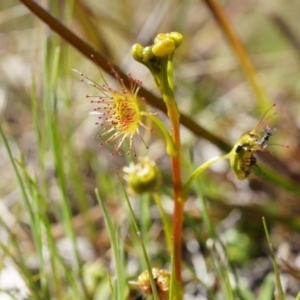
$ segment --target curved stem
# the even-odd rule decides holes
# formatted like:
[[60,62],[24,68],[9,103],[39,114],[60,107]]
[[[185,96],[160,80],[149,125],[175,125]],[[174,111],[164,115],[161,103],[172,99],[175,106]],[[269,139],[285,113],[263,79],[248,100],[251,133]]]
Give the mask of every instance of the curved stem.
[[149,117],[159,128],[162,132],[165,137],[166,141],[166,151],[170,156],[174,156],[176,153],[176,148],[171,135],[170,134],[165,125],[160,119],[155,116],[155,115],[144,112],[141,112],[141,116],[142,115]]
[[190,177],[186,183],[183,188],[182,197],[182,201],[185,200],[190,187],[194,179],[196,178],[204,171],[208,168],[214,163],[222,159],[228,159],[228,154],[226,154],[224,155],[218,156],[211,159],[207,161],[201,165],[192,173]]

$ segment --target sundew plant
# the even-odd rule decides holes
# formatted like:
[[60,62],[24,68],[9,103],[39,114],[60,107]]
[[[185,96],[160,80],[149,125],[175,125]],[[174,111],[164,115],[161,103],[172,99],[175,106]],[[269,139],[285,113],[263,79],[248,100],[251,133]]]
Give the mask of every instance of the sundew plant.
[[[0,299],[159,300],[225,299],[236,300],[300,299],[299,190],[300,175],[299,134],[299,93],[297,85],[299,41],[293,24],[298,22],[297,3],[287,5],[278,1],[278,11],[270,4],[266,4],[266,14],[262,17],[251,1],[244,1],[246,9],[236,2],[211,0],[178,2],[158,1],[154,3],[129,1],[125,3],[110,1],[50,1],[47,5],[41,1],[21,0],[0,4],[0,26],[3,32],[3,81],[0,86],[1,113],[0,132],[1,139],[0,238]],[[265,25],[266,20],[272,23],[276,30]]]

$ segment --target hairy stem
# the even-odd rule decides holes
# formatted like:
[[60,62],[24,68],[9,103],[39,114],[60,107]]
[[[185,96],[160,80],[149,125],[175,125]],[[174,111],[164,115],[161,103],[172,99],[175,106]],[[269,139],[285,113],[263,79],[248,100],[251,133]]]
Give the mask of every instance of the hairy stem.
[[[182,236],[183,214],[183,208],[184,204],[181,200],[182,187],[181,178],[180,153],[181,144],[180,139],[180,116],[177,105],[174,98],[173,85],[173,70],[172,57],[170,56],[168,60],[164,61],[162,68],[163,72],[165,72],[162,76],[162,91],[164,102],[166,103],[168,114],[171,124],[171,131],[174,144],[175,144],[176,152],[171,158],[172,168],[173,188],[174,202],[173,225],[173,244],[175,275],[175,280],[180,288],[182,283],[181,274],[181,252]],[[180,300],[180,291],[176,291],[176,295],[178,294]]]
[[175,269],[175,277],[178,282],[181,282],[181,253],[182,235],[183,213],[183,204],[180,200],[181,193],[182,189],[181,182],[180,152],[180,136],[179,115],[177,112],[177,117],[173,111],[170,116],[172,127],[172,134],[177,151],[175,155],[171,157],[172,165],[173,188],[174,194],[174,203],[173,228],[174,249]]

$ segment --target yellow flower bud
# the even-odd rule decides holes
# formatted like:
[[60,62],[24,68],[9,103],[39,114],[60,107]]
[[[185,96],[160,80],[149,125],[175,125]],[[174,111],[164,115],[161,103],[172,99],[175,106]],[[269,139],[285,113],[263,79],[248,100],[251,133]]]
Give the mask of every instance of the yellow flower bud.
[[158,34],[154,40],[154,44],[158,43],[168,37],[168,34],[163,33],[159,33],[161,34]]
[[160,184],[161,180],[161,175],[160,171],[155,163],[147,157],[139,157],[137,164],[131,163],[128,167],[124,167],[123,170],[126,174],[124,177],[127,182],[130,189],[132,193],[141,194],[147,192],[152,192],[156,191]]
[[152,49],[153,54],[158,57],[163,57],[168,55],[174,52],[175,48],[175,44],[173,40],[169,38],[166,38],[162,40],[155,43]]
[[150,60],[153,57],[152,46],[148,46],[144,48],[143,51],[143,60],[146,61]]
[[134,44],[132,47],[131,52],[134,59],[140,62],[141,61],[143,60],[143,47],[139,44]]
[[168,34],[169,38],[173,40],[175,44],[176,49],[177,48],[181,45],[183,37],[182,34],[181,34],[177,32],[170,32],[172,33]]

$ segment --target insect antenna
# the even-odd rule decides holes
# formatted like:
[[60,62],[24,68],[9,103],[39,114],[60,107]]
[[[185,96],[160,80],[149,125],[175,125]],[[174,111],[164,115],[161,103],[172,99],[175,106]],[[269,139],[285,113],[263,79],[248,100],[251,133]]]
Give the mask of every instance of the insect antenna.
[[273,146],[286,147],[284,148],[289,149],[289,145],[280,144],[274,143],[270,144],[267,145],[269,146]]
[[276,111],[271,115],[267,117],[266,116],[270,110],[272,110],[276,105],[276,103],[275,103],[269,108],[268,108],[262,116],[259,122],[255,128],[255,132],[256,131],[264,125],[266,121],[278,113]]

